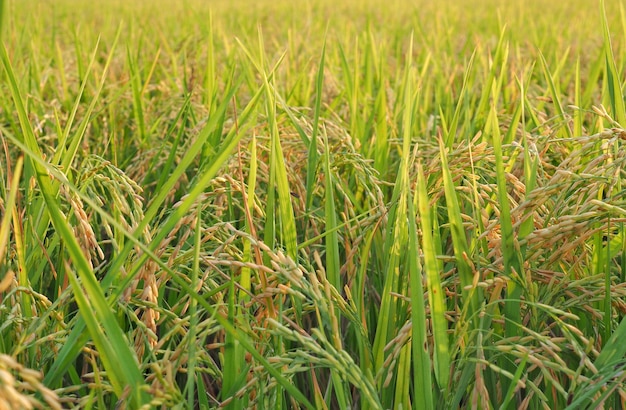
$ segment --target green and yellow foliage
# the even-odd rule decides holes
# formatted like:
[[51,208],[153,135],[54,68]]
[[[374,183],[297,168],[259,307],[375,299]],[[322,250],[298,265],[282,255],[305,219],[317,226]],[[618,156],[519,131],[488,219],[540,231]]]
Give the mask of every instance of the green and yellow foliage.
[[626,9],[618,2],[495,1],[321,0],[147,1],[5,0],[1,17],[0,144],[0,408],[138,408],[501,409],[626,408],[626,229],[626,110],[624,100]]

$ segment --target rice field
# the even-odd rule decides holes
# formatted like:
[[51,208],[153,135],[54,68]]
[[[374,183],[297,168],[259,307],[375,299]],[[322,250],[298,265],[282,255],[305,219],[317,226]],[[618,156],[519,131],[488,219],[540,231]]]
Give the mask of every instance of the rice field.
[[618,1],[472,0],[428,0],[156,1],[2,0],[0,37],[0,409],[573,409],[626,409],[626,107],[625,102],[626,8]]

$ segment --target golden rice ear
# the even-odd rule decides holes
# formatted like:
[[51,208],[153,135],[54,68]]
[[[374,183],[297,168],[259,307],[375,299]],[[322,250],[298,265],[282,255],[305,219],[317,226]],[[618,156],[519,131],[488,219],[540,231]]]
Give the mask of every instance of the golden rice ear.
[[[12,270],[8,270],[0,281],[0,293],[2,293],[6,292],[9,288],[16,285],[17,284],[14,272]],[[0,303],[2,300],[2,298],[0,294]]]
[[[60,400],[57,394],[42,384],[42,372],[28,368],[19,363],[9,355],[4,354],[0,354],[0,408],[5,409],[24,409],[43,408],[43,406],[56,410],[60,410],[63,408]],[[41,394],[42,400],[33,396],[32,392],[37,392]]]

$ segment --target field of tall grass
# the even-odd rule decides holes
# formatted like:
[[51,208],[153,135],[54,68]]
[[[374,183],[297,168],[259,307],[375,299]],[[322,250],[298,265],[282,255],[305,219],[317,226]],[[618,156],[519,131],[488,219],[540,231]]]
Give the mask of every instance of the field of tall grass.
[[626,41],[626,10],[619,1],[373,0],[149,1],[3,0],[0,73],[0,408],[355,409],[626,409]]

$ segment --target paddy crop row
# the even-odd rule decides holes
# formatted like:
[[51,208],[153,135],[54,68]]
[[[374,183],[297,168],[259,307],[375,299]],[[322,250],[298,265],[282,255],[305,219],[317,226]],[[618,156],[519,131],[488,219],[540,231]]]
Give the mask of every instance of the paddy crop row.
[[168,1],[109,2],[6,0],[2,6],[0,105],[0,408],[240,408],[485,409],[624,408],[626,280],[625,109],[624,96],[626,14],[619,2],[469,1],[303,1]]

